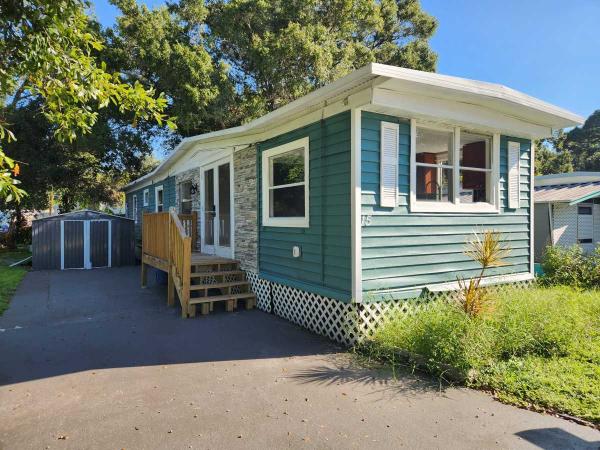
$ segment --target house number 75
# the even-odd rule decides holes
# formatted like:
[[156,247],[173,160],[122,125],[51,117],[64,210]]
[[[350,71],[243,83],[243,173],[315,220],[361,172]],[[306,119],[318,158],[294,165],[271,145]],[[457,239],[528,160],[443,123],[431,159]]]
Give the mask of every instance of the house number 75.
[[362,226],[366,226],[364,227],[371,225],[372,217],[371,215],[364,215],[360,217],[362,218],[361,222]]

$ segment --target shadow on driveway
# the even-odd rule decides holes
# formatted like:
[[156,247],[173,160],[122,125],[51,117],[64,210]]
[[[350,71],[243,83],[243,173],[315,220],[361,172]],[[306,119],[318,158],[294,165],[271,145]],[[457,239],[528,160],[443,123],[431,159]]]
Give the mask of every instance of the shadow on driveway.
[[215,361],[271,358],[332,353],[341,350],[325,338],[318,337],[284,320],[257,310],[226,313],[217,306],[214,313],[205,317],[181,319],[179,308],[166,307],[166,287],[155,285],[141,290],[139,280],[139,266],[85,271],[36,271],[28,273],[15,295],[8,310],[0,319],[0,352],[3,361],[0,367],[0,381],[2,385],[94,369]]

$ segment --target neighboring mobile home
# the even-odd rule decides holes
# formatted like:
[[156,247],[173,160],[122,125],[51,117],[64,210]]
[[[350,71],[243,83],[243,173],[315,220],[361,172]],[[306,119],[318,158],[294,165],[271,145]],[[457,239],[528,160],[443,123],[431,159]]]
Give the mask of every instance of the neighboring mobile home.
[[546,247],[552,245],[571,246],[579,243],[586,252],[592,251],[600,241],[600,172],[574,172],[539,176],[535,177],[535,261],[540,260]]
[[457,278],[477,275],[480,267],[463,254],[465,242],[476,230],[497,229],[512,250],[506,265],[489,271],[488,283],[519,282],[533,278],[532,139],[551,136],[552,130],[582,124],[582,117],[500,85],[372,63],[277,110],[241,126],[184,139],[156,170],[126,186],[128,215],[140,226],[143,211],[164,211],[171,207],[181,212],[198,211],[197,250],[240,260],[258,298],[259,306],[343,342],[353,340],[344,316],[356,314],[367,322],[402,299],[416,298],[426,291],[455,289]]

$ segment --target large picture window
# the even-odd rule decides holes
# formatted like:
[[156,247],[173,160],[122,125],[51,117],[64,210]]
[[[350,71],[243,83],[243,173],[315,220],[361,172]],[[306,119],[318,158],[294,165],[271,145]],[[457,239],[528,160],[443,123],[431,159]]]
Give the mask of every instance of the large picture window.
[[498,153],[499,137],[459,128],[446,128],[420,125],[413,120],[411,124],[412,136],[411,175],[411,210],[426,212],[494,212],[498,210],[496,193],[498,165]]
[[309,216],[308,203],[309,197],[308,168],[309,138],[304,138],[262,152],[262,173],[263,225],[268,226],[297,227],[309,227]]

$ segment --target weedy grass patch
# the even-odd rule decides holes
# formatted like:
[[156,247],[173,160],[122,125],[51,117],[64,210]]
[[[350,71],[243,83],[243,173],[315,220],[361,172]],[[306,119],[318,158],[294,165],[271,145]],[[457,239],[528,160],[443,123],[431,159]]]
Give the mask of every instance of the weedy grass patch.
[[19,249],[15,250],[0,250],[0,314],[1,316],[8,307],[10,300],[19,284],[27,272],[27,269],[19,266],[15,267],[7,267],[13,263],[19,261],[30,255],[29,251],[25,249]]
[[418,360],[418,365],[434,375],[445,377],[450,368],[470,387],[492,391],[499,400],[535,409],[557,411],[582,418],[600,426],[600,291],[582,291],[565,287],[537,287],[526,290],[506,289],[490,295],[489,306],[483,314],[474,315],[466,313],[460,304],[444,301],[434,302],[422,311],[413,315],[399,315],[379,328],[367,347],[370,355],[394,364],[398,362],[398,354],[411,355],[413,363]]

